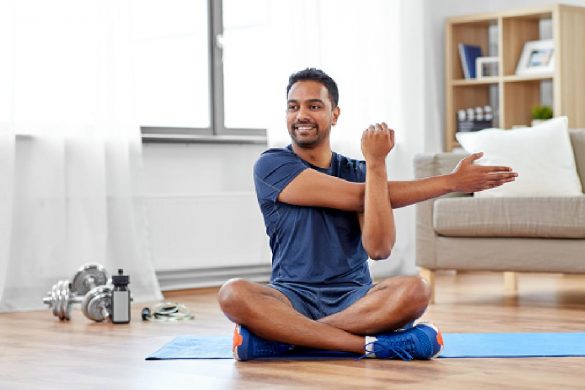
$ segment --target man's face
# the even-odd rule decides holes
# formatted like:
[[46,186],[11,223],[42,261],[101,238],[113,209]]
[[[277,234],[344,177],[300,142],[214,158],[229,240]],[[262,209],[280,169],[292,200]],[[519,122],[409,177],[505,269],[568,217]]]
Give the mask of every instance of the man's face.
[[340,112],[338,107],[333,108],[328,92],[325,86],[318,82],[310,80],[295,82],[288,93],[287,112],[287,127],[292,140],[298,146],[311,149],[325,141],[328,142],[331,126],[335,125]]

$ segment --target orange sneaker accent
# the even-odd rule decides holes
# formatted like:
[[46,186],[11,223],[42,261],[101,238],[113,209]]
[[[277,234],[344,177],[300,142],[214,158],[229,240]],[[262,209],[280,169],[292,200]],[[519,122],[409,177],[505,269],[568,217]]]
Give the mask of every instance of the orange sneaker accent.
[[442,337],[442,333],[439,331],[438,330],[436,338],[438,343],[442,346],[444,345],[443,339]]
[[233,341],[233,350],[235,350],[238,346],[242,345],[243,341],[243,337],[238,333],[238,327],[237,324],[234,330]]

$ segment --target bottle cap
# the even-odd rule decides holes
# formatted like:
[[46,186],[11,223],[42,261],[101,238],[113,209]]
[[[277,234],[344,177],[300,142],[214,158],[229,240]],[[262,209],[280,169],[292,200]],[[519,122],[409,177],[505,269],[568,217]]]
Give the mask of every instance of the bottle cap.
[[123,275],[123,269],[118,269],[118,275],[116,275],[112,276],[112,284],[117,287],[124,287],[128,285],[129,283],[129,276],[127,275]]

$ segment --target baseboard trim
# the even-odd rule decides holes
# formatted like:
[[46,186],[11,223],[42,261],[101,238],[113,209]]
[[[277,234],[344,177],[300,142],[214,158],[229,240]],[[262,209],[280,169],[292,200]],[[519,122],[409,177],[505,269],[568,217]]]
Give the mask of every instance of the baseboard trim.
[[264,265],[239,266],[235,267],[223,267],[196,269],[164,270],[155,272],[162,291],[182,290],[187,289],[219,286],[229,279],[239,277],[252,281],[259,282],[268,282],[271,274],[271,264]]

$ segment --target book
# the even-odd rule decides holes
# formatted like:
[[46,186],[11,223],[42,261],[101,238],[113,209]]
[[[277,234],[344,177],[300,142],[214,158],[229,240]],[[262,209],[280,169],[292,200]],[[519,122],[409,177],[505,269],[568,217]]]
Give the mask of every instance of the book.
[[478,46],[459,43],[459,52],[464,75],[465,79],[472,79],[476,78],[476,59],[481,56],[481,48]]

